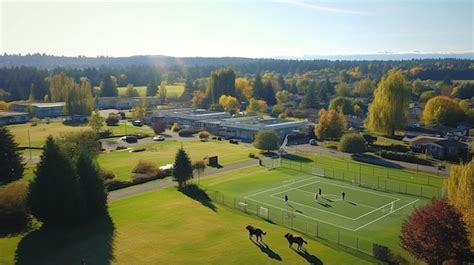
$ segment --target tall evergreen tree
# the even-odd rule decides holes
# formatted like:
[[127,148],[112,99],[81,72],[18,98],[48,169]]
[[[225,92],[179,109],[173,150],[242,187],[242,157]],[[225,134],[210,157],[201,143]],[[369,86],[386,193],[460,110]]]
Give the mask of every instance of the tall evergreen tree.
[[262,80],[260,73],[257,73],[255,77],[254,81],[252,85],[253,97],[255,99],[259,99],[264,100],[265,98],[265,93]]
[[101,84],[100,96],[105,97],[114,97],[118,96],[118,92],[116,78],[112,75],[109,72],[105,77]]
[[302,108],[319,108],[319,102],[317,93],[316,88],[316,84],[315,82],[311,82],[308,87],[302,100],[300,104]]
[[279,75],[278,76],[278,83],[281,90],[287,90],[288,88],[286,83],[284,79],[282,74],[281,74]]
[[265,82],[263,92],[264,90],[264,99],[267,103],[267,104],[272,106],[276,104],[277,102],[274,89],[271,83],[272,82]]
[[81,190],[84,197],[85,215],[88,217],[97,217],[102,216],[107,213],[107,193],[103,181],[102,177],[99,172],[98,168],[92,159],[91,156],[83,152],[79,157],[77,161],[77,172],[79,179]]
[[188,155],[184,149],[180,148],[177,153],[176,156],[174,166],[173,174],[175,181],[177,181],[180,189],[186,187],[186,182],[193,177],[193,170],[191,161]]
[[29,206],[34,217],[41,221],[45,226],[66,226],[77,223],[82,218],[84,211],[79,181],[71,161],[60,149],[51,136],[49,136],[43,149],[43,154],[35,172],[36,176],[31,183],[29,188],[28,201]]
[[153,82],[148,83],[146,89],[146,96],[149,97],[155,97],[157,94],[158,90],[158,86],[156,82],[155,81],[151,81]]
[[10,132],[6,126],[0,126],[0,182],[7,182],[21,178],[23,174],[24,170],[24,166],[22,162],[22,158],[20,153],[17,149],[18,146],[14,139],[14,136]]
[[229,68],[221,68],[223,69],[218,69],[212,72],[210,77],[210,81],[205,94],[205,102],[211,105],[213,104],[217,104],[220,96],[225,95],[229,95],[234,97],[236,96],[235,79],[235,74],[233,70]]

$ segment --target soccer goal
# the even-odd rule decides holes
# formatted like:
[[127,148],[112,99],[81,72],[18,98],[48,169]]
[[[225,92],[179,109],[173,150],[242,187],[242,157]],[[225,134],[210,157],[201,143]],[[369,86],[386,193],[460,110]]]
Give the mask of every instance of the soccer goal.
[[324,178],[325,174],[325,170],[322,168],[312,167],[312,174],[318,176],[323,176]]
[[394,202],[392,202],[382,207],[382,212],[385,213],[389,213],[393,212],[394,208]]
[[290,179],[288,180],[282,181],[282,186],[289,186],[295,183],[295,180],[294,179]]
[[281,158],[266,158],[264,159],[260,159],[259,162],[260,165],[269,169],[271,169],[281,167]]
[[268,208],[262,207],[260,207],[259,210],[259,216],[263,218],[268,220],[269,218]]

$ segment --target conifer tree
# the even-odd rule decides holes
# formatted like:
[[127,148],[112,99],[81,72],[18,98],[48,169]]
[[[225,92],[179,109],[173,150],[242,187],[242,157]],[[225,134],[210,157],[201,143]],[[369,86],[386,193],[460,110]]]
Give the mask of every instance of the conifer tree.
[[81,220],[84,212],[83,203],[81,194],[79,181],[71,161],[60,149],[51,136],[49,136],[43,149],[43,154],[35,172],[36,176],[30,184],[28,198],[28,204],[34,217],[42,222],[47,226],[66,226],[74,224]]
[[173,175],[176,182],[177,180],[179,188],[180,189],[182,189],[186,187],[186,182],[193,177],[193,170],[191,161],[188,155],[184,149],[180,148],[177,153],[175,159]]
[[79,157],[77,161],[77,172],[79,179],[82,194],[84,197],[85,215],[88,217],[95,217],[102,216],[107,213],[107,193],[104,185],[103,180],[100,174],[97,166],[89,155],[83,152]]
[[6,126],[0,126],[0,182],[7,182],[15,180],[21,178],[23,174],[24,170],[24,166],[22,162],[22,158],[20,153],[17,149],[18,146],[14,139],[14,136],[10,132]]

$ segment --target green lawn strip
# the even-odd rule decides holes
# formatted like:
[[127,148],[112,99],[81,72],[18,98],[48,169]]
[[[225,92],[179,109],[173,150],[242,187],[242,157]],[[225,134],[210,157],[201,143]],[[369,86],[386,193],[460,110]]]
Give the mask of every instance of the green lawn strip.
[[[38,232],[6,238],[0,238],[2,249],[0,253],[0,264],[15,264],[15,250],[18,254],[19,265],[29,261],[35,264],[80,264],[82,258],[89,264],[259,264],[306,264],[312,262],[326,264],[369,264],[377,262],[364,256],[350,254],[338,248],[335,249],[307,237],[307,255],[300,254],[289,248],[286,239],[282,236],[290,230],[218,205],[215,211],[180,193],[174,187],[146,193],[116,201],[110,203],[109,211],[115,228],[112,233],[109,227],[78,228],[66,234],[59,235],[48,232]],[[268,234],[263,238],[268,248],[261,248],[249,240],[245,227],[249,223],[263,229]]]
[[[181,96],[184,91],[184,84],[182,83],[175,83],[177,84],[170,85],[166,85],[167,92],[167,96],[173,97],[177,97]],[[140,97],[142,97],[146,96],[146,86],[135,86],[137,87],[133,87],[138,91]],[[124,96],[126,92],[127,88],[126,86],[124,87],[118,87],[119,95],[120,96]]]
[[[138,91],[140,97],[142,97],[146,96],[146,86],[135,86],[137,87],[133,87]],[[126,92],[127,88],[126,86],[124,87],[118,87],[118,90],[119,96],[124,96]]]
[[257,153],[258,149],[242,145],[235,145],[227,143],[214,141],[204,142],[197,140],[184,141],[180,142],[176,140],[167,140],[162,142],[156,142],[144,145],[145,144],[133,145],[134,149],[146,148],[146,150],[141,152],[130,152],[127,150],[116,151],[100,154],[98,158],[99,165],[114,172],[117,179],[128,180],[132,174],[133,169],[139,160],[145,160],[153,162],[158,166],[174,163],[175,156],[178,149],[182,146],[188,153],[192,161],[211,156],[218,156],[219,160],[219,164],[224,166],[230,164],[247,160],[249,152]]

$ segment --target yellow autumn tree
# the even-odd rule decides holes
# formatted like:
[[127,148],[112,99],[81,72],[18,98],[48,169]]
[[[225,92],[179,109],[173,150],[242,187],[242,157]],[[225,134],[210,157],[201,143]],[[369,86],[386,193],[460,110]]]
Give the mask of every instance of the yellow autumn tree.
[[237,99],[237,98],[230,96],[222,95],[219,99],[219,103],[223,108],[224,110],[228,112],[235,113],[239,111],[240,109],[240,105]]
[[319,118],[318,122],[315,127],[314,132],[316,136],[320,139],[339,139],[347,128],[347,121],[343,113],[338,111],[334,109],[327,111],[325,109],[321,109],[318,114]]
[[235,81],[235,86],[237,91],[237,95],[241,95],[240,96],[239,98],[243,97],[247,100],[250,100],[252,97],[253,93],[252,86],[247,78],[236,78]]
[[453,166],[451,167],[450,176],[445,180],[444,185],[448,198],[452,205],[456,207],[463,215],[464,220],[470,233],[470,238],[471,246],[474,246],[474,162],[471,162],[465,165]]
[[265,101],[263,100],[258,100],[253,98],[249,100],[249,104],[246,111],[247,111],[248,114],[259,113],[265,112],[267,108],[267,105]]
[[446,96],[437,96],[428,100],[425,106],[423,111],[422,116],[423,121],[427,124],[441,124],[449,126],[455,126],[456,124],[464,119],[464,113],[458,102]]

